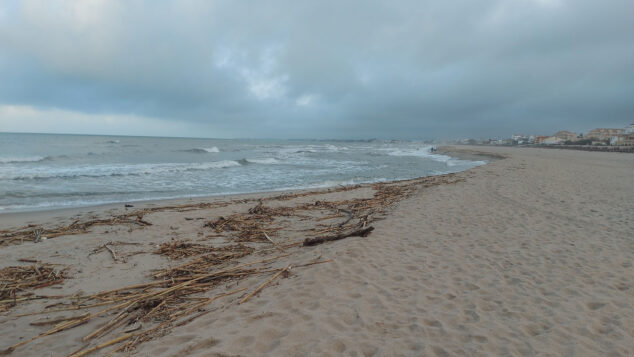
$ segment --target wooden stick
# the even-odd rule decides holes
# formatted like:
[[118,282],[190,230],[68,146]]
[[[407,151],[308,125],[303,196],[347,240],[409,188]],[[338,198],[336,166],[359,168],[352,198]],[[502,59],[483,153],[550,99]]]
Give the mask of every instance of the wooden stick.
[[107,291],[100,292],[96,294],[85,297],[87,298],[93,298],[93,297],[106,295],[124,290],[127,290],[140,288],[158,285],[170,282],[170,280],[161,280],[163,281],[158,281],[140,284],[125,287]]
[[264,235],[266,239],[272,243],[273,244],[275,244],[275,242],[268,236],[266,232],[263,232]]
[[371,233],[375,228],[371,226],[366,228],[353,231],[354,232],[345,233],[337,235],[313,238],[306,238],[303,243],[303,246],[312,246],[324,243],[329,241],[333,241],[342,239],[353,236],[358,236],[365,237]]
[[316,221],[321,221],[330,219],[334,218],[338,218],[341,217],[341,214],[339,213],[331,215],[330,215],[318,218]]
[[109,346],[120,342],[128,339],[134,336],[134,334],[129,334],[129,333],[123,335],[119,337],[106,342],[95,346],[82,352],[78,352],[69,356],[70,357],[82,357],[88,354],[98,350]]
[[99,335],[108,330],[109,330],[109,328],[114,326],[120,321],[129,315],[128,310],[129,307],[127,307],[109,322],[104,325],[100,328],[94,331],[88,335],[82,338],[82,341],[85,342],[90,339]]
[[164,305],[165,305],[167,300],[163,300],[162,302],[157,305],[149,312],[142,318],[142,320],[147,321],[151,315],[155,313],[157,311]]
[[284,272],[292,268],[290,264],[287,267],[281,270],[276,274],[268,280],[261,285],[255,290],[240,301],[239,304],[242,304],[249,300],[251,297],[260,291],[266,286],[278,277]]
[[219,298],[237,293],[246,290],[246,288],[241,288],[232,291],[215,296],[211,298],[209,298],[201,302],[196,303],[190,308],[186,310],[179,312],[176,313],[171,316],[170,315],[170,319],[174,319],[184,315],[186,315],[209,304]]
[[341,209],[340,211],[347,213],[349,216],[346,220],[338,225],[340,227],[344,226],[345,225],[351,220],[352,220],[353,216],[352,212],[345,210]]
[[303,267],[319,264],[328,263],[333,261],[333,259],[329,259],[329,260],[322,261],[318,261],[310,262],[305,264],[299,265],[295,265],[294,268]]
[[70,320],[74,320],[83,318],[87,316],[89,314],[82,314],[84,315],[65,317],[60,317],[55,319],[31,322],[30,325],[35,326],[42,326],[54,324]]
[[17,315],[14,316],[17,317],[21,317],[45,314],[58,312],[69,311],[84,309],[89,308],[102,306],[115,303],[117,301],[106,301],[108,302],[104,302],[96,304],[90,305],[80,306],[80,305],[72,307],[60,309],[51,310],[47,310],[29,313]]
[[116,263],[117,260],[117,257],[115,251],[111,248],[107,245],[109,244],[105,244],[104,247],[108,250],[109,250],[111,254],[113,259]]

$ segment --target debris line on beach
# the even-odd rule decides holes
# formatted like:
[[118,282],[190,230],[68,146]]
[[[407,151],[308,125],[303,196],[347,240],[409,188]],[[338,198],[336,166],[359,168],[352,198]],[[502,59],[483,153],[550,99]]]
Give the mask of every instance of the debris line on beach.
[[[1,350],[0,355],[13,352],[36,340],[81,326],[86,330],[76,350],[70,351],[69,356],[83,356],[95,353],[108,354],[133,351],[140,343],[166,335],[171,331],[217,309],[250,302],[284,279],[297,275],[302,269],[331,262],[331,259],[322,259],[318,249],[312,247],[321,244],[329,244],[348,237],[366,237],[374,231],[374,223],[386,217],[390,208],[422,187],[459,182],[453,174],[409,180],[334,188],[328,190],[299,192],[266,197],[143,209],[107,219],[94,219],[54,228],[32,227],[0,232],[0,245],[35,240],[34,229],[49,237],[86,233],[93,226],[124,224],[149,229],[153,229],[151,214],[165,211],[182,212],[227,207],[232,208],[222,216],[206,216],[204,223],[190,222],[185,224],[199,224],[198,241],[171,236],[161,243],[152,243],[152,248],[140,252],[158,255],[163,263],[150,271],[135,272],[145,278],[143,282],[89,294],[79,292],[64,296],[34,295],[34,289],[62,283],[67,276],[66,270],[51,264],[38,264],[6,267],[0,270],[0,311],[6,311],[23,301],[56,299],[54,304],[42,304],[43,309],[14,316],[30,319],[29,324],[41,331]],[[126,253],[125,245],[135,245],[139,250],[144,245],[134,242],[101,242],[90,254],[108,254],[116,264],[130,264],[125,260],[138,252]],[[317,258],[307,260],[305,256],[313,248]],[[353,190],[365,190],[350,194],[328,195]]]

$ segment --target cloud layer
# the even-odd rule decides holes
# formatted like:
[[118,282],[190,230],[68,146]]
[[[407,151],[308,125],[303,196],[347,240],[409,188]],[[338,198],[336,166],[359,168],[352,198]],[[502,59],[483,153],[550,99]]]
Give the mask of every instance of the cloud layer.
[[[0,6],[0,112],[0,131],[21,129],[20,121],[8,113],[30,113],[29,131],[42,131],[51,127],[63,127],[65,131],[117,133],[238,137],[390,137],[417,138],[506,135],[513,132],[548,133],[562,128],[581,132],[597,126],[624,126],[634,120],[634,3],[630,0],[591,1],[587,0],[484,0],[375,2],[371,1],[263,2],[205,1],[78,1],[8,1]],[[157,126],[147,130],[147,122]]]

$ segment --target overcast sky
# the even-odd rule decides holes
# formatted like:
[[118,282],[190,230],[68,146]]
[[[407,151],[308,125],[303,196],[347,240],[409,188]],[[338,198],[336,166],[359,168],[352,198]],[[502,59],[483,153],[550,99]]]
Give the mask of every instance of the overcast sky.
[[561,128],[583,133],[595,127],[623,127],[634,121],[634,0],[543,0],[287,1],[51,1],[0,1],[0,131],[45,132],[212,137],[345,138],[437,138],[486,137],[522,133],[551,134]]

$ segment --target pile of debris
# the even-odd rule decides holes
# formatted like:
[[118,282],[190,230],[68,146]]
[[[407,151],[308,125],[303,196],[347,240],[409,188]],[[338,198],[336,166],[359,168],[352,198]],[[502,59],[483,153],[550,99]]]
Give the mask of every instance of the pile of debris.
[[0,312],[5,311],[14,306],[20,301],[24,301],[37,299],[50,298],[49,296],[42,296],[33,294],[30,290],[47,287],[53,285],[63,283],[66,277],[65,273],[65,269],[57,269],[53,264],[35,264],[28,266],[11,266],[0,269]]

